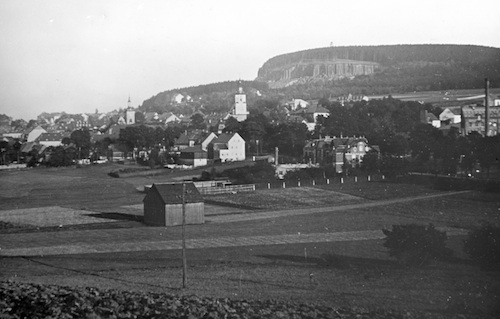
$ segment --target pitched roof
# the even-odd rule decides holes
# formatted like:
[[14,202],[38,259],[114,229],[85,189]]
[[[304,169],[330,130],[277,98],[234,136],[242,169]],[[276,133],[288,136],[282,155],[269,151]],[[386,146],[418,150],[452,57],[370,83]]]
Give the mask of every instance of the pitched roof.
[[207,152],[203,150],[202,151],[201,145],[194,145],[196,146],[186,148],[182,150],[181,149],[181,153],[194,153]]
[[[182,197],[183,183],[161,183],[159,184],[153,184],[151,188],[148,193],[144,199],[144,201],[155,191],[160,197],[164,204],[182,204]],[[186,189],[184,198],[186,203],[195,203],[204,202],[203,198],[193,183],[189,182],[190,183],[185,183]]]
[[[485,113],[485,107],[484,107],[483,107],[464,106],[463,108],[462,106],[462,113],[465,119],[466,118],[472,118],[477,116],[478,115],[484,115]],[[490,107],[489,109],[489,113],[490,117],[500,117],[500,108],[498,107]]]
[[329,114],[330,113],[329,110],[317,104],[313,104],[315,105],[310,105],[305,108],[300,109],[292,113],[296,115],[299,114],[308,114],[321,113],[325,113]]
[[230,134],[225,133],[223,134],[222,134],[218,137],[212,140],[212,143],[228,143],[229,141],[236,133]]
[[38,141],[62,141],[62,140],[65,136],[64,134],[60,133],[43,133],[38,137]]

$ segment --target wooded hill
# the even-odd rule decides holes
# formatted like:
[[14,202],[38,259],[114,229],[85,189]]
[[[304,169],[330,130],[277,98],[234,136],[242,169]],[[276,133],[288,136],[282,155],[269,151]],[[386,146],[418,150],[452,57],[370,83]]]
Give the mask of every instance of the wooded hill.
[[[268,60],[259,70],[255,81],[245,81],[241,83],[247,94],[250,111],[253,102],[264,99],[278,101],[285,99],[296,98],[308,99],[331,98],[349,94],[364,95],[395,94],[399,93],[459,89],[476,89],[484,87],[484,78],[489,78],[491,88],[500,87],[500,48],[468,45],[388,45],[386,46],[353,46],[320,48],[279,55]],[[201,110],[205,113],[226,112],[231,108],[234,94],[238,88],[238,80],[165,91],[158,94],[145,101],[142,106],[143,111],[170,111],[187,114],[196,110]],[[183,105],[174,105],[171,101],[173,95],[179,93],[190,96],[194,101]]]
[[[282,86],[286,86],[300,78],[327,79],[335,79],[350,78],[357,73],[363,75],[374,75],[371,81],[375,84],[395,84],[402,81],[407,90],[417,85],[424,86],[416,90],[431,90],[445,88],[470,88],[477,80],[480,84],[486,76],[494,81],[500,78],[500,49],[490,47],[466,45],[391,45],[389,46],[359,46],[322,48],[302,51],[276,56],[265,62],[258,72],[258,80],[265,81],[271,84],[281,80],[289,78]],[[329,72],[321,72],[324,65],[333,63],[348,63],[353,66],[353,70],[334,69]],[[356,70],[356,66],[366,66],[368,62],[375,65],[375,73]],[[387,76],[393,77],[396,81],[389,83],[383,78]],[[311,72],[311,67],[316,68],[315,72]],[[412,82],[410,78],[415,78]]]

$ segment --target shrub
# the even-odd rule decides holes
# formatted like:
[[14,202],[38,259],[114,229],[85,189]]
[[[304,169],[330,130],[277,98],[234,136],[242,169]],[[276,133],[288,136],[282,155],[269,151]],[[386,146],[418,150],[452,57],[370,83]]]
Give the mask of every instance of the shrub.
[[482,227],[469,232],[467,239],[464,240],[464,251],[469,255],[471,259],[478,261],[482,266],[488,268],[500,265],[500,228],[490,225],[486,225]]
[[446,246],[447,233],[436,230],[432,224],[426,225],[409,224],[407,225],[392,225],[392,231],[384,229],[383,232],[386,236],[384,246],[389,249],[389,255],[395,257],[401,262],[409,266],[420,266],[442,257],[451,255],[451,251]]

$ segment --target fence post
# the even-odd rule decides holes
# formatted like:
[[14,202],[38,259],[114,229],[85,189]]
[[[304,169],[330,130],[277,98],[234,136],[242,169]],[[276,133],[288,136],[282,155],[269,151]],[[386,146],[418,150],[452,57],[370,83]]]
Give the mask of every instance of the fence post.
[[286,182],[283,182],[282,187],[285,188],[286,188],[285,183]]
[[357,182],[357,176],[355,176],[354,179],[355,182]]
[[270,183],[268,183],[267,187],[268,185],[268,189],[270,189]]
[[327,185],[331,184],[330,183],[330,182],[329,178],[326,179]]
[[315,186],[315,180],[313,178],[312,183],[312,185]]
[[385,180],[385,175],[382,175],[382,180]]
[[367,178],[369,182],[371,179],[369,174]]
[[343,181],[343,177],[340,178],[340,183],[343,184],[344,180]]
[[298,179],[298,181],[297,186],[300,187],[301,186],[300,179]]

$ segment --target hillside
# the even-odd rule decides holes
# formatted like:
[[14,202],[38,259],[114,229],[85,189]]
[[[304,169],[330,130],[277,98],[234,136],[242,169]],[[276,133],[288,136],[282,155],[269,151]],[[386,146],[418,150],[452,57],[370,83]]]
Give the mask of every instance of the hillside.
[[[159,93],[144,101],[141,107],[141,111],[172,112],[189,115],[196,111],[201,111],[206,114],[228,112],[232,106],[234,95],[240,85],[245,89],[250,111],[261,100],[266,99],[273,105],[278,101],[291,98],[318,99],[325,97],[332,98],[349,94],[377,95],[398,94],[413,92],[472,89],[483,89],[484,79],[489,78],[491,88],[500,87],[500,48],[466,45],[388,45],[386,46],[354,46],[319,48],[279,55],[271,58],[258,70],[258,77],[253,81],[230,81],[169,90]],[[190,101],[176,103],[172,100],[176,94],[191,97]]]
[[389,45],[387,46],[353,46],[320,48],[279,55],[270,59],[259,69],[257,80],[267,82],[271,88],[282,88],[297,84],[312,82],[336,81],[335,86],[345,87],[344,79],[350,79],[348,85],[369,90],[368,94],[373,94],[375,90],[417,91],[430,90],[471,88],[480,87],[486,77],[493,83],[498,83],[500,79],[500,49],[489,47],[466,45]]

